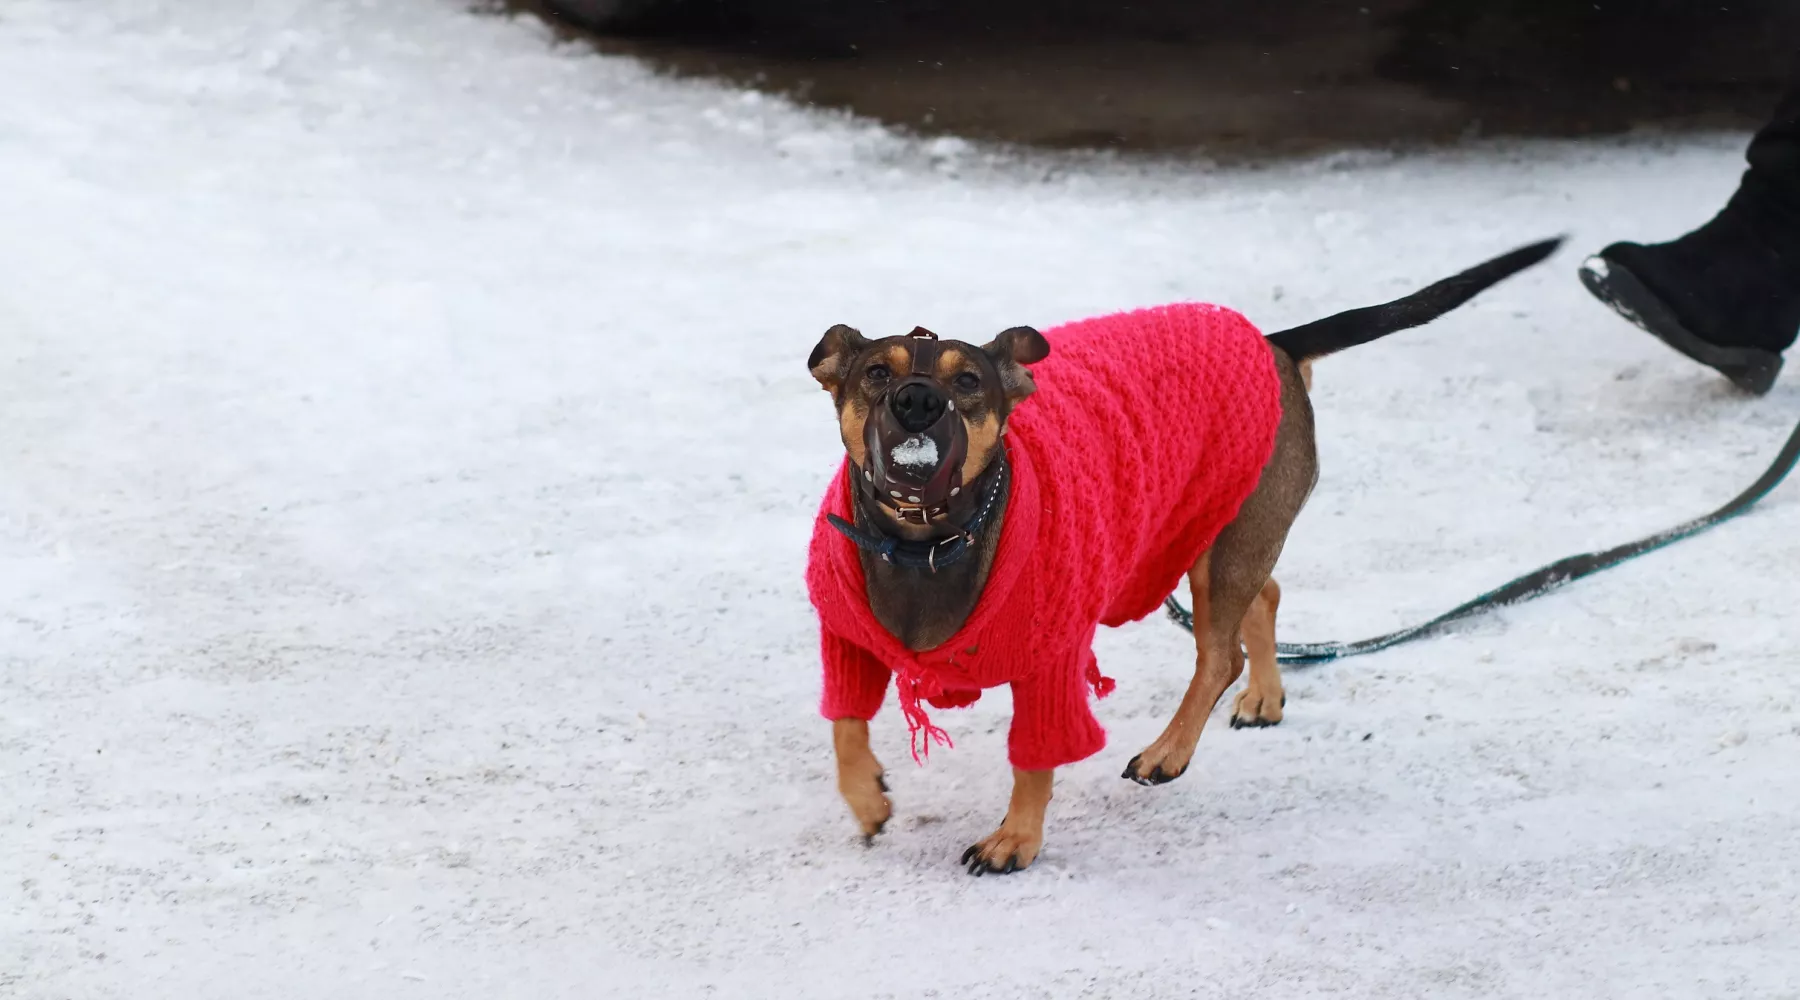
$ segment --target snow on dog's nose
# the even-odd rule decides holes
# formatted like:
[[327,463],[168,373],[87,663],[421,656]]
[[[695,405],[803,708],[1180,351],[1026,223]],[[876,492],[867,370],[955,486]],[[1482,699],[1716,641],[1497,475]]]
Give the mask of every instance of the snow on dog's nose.
[[939,463],[939,451],[937,443],[931,438],[918,433],[894,446],[890,453],[890,459],[893,464],[913,472],[934,469]]

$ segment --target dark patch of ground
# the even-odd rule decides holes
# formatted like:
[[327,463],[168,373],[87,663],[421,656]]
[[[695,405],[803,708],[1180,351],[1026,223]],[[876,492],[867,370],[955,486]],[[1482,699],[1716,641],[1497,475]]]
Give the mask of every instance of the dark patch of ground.
[[620,0],[510,0],[511,5],[542,14],[607,51],[634,54],[678,74],[720,77],[825,107],[849,110],[914,131],[1043,146],[1276,155],[1340,147],[1438,142],[1474,135],[1581,136],[1621,132],[1637,127],[1754,127],[1769,110],[1800,47],[1800,4],[1769,0],[1728,5],[1675,0],[1402,0],[1308,0],[1275,4],[1233,0],[1139,0],[1128,5],[1070,0],[965,0],[959,3],[788,0],[660,0],[600,30],[581,27],[570,18]]

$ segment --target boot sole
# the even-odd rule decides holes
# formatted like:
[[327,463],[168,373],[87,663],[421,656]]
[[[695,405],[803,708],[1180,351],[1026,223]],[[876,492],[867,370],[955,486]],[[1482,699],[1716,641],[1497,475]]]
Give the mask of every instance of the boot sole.
[[1582,284],[1596,297],[1626,319],[1689,358],[1717,370],[1742,390],[1758,396],[1766,394],[1773,386],[1784,362],[1780,353],[1752,348],[1724,347],[1708,342],[1686,329],[1671,309],[1632,272],[1618,263],[1596,256],[1588,259],[1579,270]]

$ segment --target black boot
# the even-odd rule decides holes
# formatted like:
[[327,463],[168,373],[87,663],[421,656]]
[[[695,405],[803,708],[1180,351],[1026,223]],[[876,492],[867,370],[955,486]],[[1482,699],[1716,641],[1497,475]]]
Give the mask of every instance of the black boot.
[[1590,291],[1628,319],[1691,358],[1716,369],[1746,391],[1760,395],[1770,390],[1782,365],[1781,352],[1793,345],[1800,330],[1800,80],[1797,76],[1774,121],[1751,143],[1750,168],[1728,206],[1707,225],[1673,242],[1651,245],[1616,243],[1585,263],[1580,276]]

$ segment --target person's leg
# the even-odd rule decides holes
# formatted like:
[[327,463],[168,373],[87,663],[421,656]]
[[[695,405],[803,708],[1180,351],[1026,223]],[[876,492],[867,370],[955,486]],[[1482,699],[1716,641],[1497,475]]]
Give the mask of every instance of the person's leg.
[[1781,366],[1781,352],[1792,346],[1800,329],[1800,72],[1799,68],[1772,121],[1754,139],[1748,151],[1749,168],[1732,200],[1711,222],[1673,242],[1653,245],[1614,243],[1584,265],[1581,276],[1588,288],[1620,313],[1685,354],[1722,372],[1740,387],[1760,395],[1771,387]]
[[1753,141],[1746,156],[1750,164],[1735,200],[1749,200],[1767,206],[1766,221],[1779,226],[1782,234],[1800,233],[1800,67],[1797,67],[1786,94],[1773,119]]

